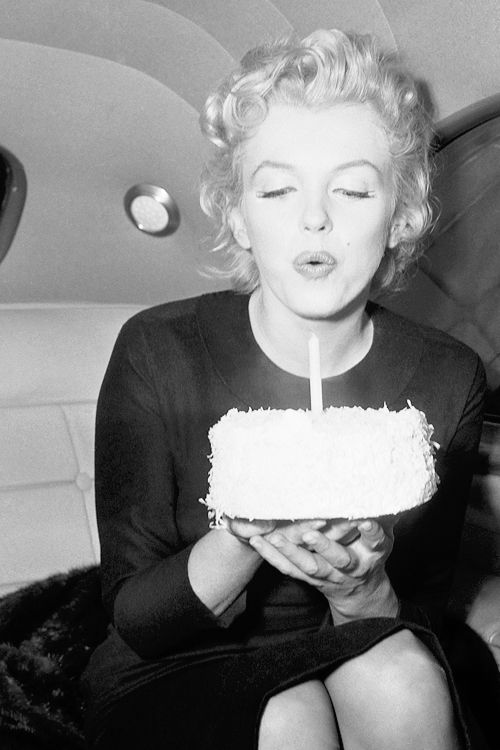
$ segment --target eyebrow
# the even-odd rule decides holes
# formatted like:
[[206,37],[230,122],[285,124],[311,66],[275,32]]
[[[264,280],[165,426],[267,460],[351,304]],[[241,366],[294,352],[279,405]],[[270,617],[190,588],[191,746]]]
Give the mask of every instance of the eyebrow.
[[[382,178],[383,176],[382,170],[374,163],[366,159],[358,159],[342,163],[333,169],[332,173],[340,172],[352,168],[368,166],[378,173]],[[260,170],[267,167],[270,168],[280,169],[291,172],[295,171],[294,166],[288,163],[270,160],[264,160],[259,164],[251,174],[252,180]]]
[[271,168],[282,169],[288,171],[295,171],[292,165],[287,163],[269,160],[264,160],[254,170],[251,175],[252,180],[260,170],[264,168]]

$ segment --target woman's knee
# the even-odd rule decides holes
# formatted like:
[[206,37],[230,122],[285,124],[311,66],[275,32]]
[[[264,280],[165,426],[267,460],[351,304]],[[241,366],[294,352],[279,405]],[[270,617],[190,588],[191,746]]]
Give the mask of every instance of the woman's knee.
[[[352,746],[365,747],[363,737],[371,737],[369,747],[392,747],[391,737],[397,745],[398,737],[406,736],[407,747],[414,747],[411,741],[429,743],[428,747],[456,747],[453,743],[455,734],[453,705],[445,672],[425,645],[408,630],[403,630],[378,644],[363,654],[345,663],[327,678],[325,682],[334,704],[341,733],[359,739]],[[434,745],[436,735],[444,738],[442,744]],[[363,724],[358,720],[361,715],[365,718]],[[382,744],[376,744],[379,738]]]
[[369,684],[371,689],[373,683],[383,686],[395,693],[404,695],[408,693],[415,699],[420,692],[427,699],[431,691],[443,691],[448,694],[447,678],[443,668],[423,643],[410,630],[402,630],[377,644],[363,654],[350,660],[337,669],[328,679],[327,683],[344,682],[344,675],[352,682],[354,677],[359,689],[364,683]]
[[259,750],[287,748],[287,750],[309,748],[313,747],[319,750],[337,750],[340,746],[333,709],[329,695],[323,683],[317,680],[311,680],[280,692],[269,699],[262,715],[259,732]]
[[[414,634],[407,630],[397,632],[395,636],[384,643],[384,647],[373,654],[384,687],[403,700],[409,700],[414,709],[420,706],[425,710],[439,706],[439,711],[451,709],[451,702],[447,677],[444,669],[425,645]],[[377,648],[383,644],[378,644]]]

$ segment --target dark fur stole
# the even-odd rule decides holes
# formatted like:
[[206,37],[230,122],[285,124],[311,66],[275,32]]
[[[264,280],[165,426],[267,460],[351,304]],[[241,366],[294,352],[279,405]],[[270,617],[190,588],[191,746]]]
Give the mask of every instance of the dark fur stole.
[[10,594],[0,599],[0,735],[2,747],[68,750],[84,748],[82,729],[82,716],[83,702],[79,687],[79,678],[94,648],[105,639],[106,631],[106,618],[101,604],[99,575],[97,566],[53,576]]

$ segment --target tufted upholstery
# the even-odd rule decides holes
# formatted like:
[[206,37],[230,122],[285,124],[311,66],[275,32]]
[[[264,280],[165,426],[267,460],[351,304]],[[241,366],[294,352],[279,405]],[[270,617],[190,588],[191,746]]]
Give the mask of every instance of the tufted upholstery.
[[140,308],[136,306],[66,305],[18,305],[0,305],[0,594],[26,583],[75,566],[91,564],[99,561],[99,548],[95,520],[93,482],[93,452],[95,405],[99,388],[115,338],[122,323]]
[[[421,262],[417,273],[405,291],[385,301],[390,308],[414,320],[443,330],[472,347],[480,356],[486,367],[489,389],[488,411],[500,415],[500,255],[499,248],[500,226],[500,115],[494,119],[473,128],[449,144],[438,156],[437,175],[434,182],[436,225],[431,236],[430,246]],[[500,95],[496,105],[500,113]]]
[[480,459],[474,479],[463,538],[459,573],[455,590],[455,607],[490,644],[500,665],[500,255],[499,251],[500,213],[500,96],[480,104],[475,109],[457,116],[444,139],[446,145],[439,153],[434,188],[437,199],[437,220],[426,255],[407,290],[385,301],[390,308],[416,321],[442,329],[472,347],[481,357],[485,365],[488,379],[487,419],[484,426],[480,450]]
[[458,570],[454,594],[454,608],[488,642],[500,667],[500,424],[486,419],[483,429],[478,465],[473,481],[464,529]]
[[[141,308],[127,305],[19,305],[0,305],[0,595],[23,584],[73,567],[99,562],[99,548],[95,520],[93,483],[93,436],[96,398],[115,338],[123,322]],[[500,425],[486,423],[481,448],[482,456],[474,482],[455,593],[454,608],[488,640],[500,664]]]

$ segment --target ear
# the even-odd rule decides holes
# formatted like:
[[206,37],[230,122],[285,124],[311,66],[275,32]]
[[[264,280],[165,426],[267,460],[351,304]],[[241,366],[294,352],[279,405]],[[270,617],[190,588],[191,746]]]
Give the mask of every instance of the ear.
[[386,246],[390,248],[394,248],[403,238],[405,233],[406,222],[403,216],[399,215],[395,215],[392,220],[390,224],[388,233]]
[[251,246],[248,235],[245,221],[241,209],[237,207],[231,210],[229,217],[229,224],[236,242],[245,250],[249,250]]

